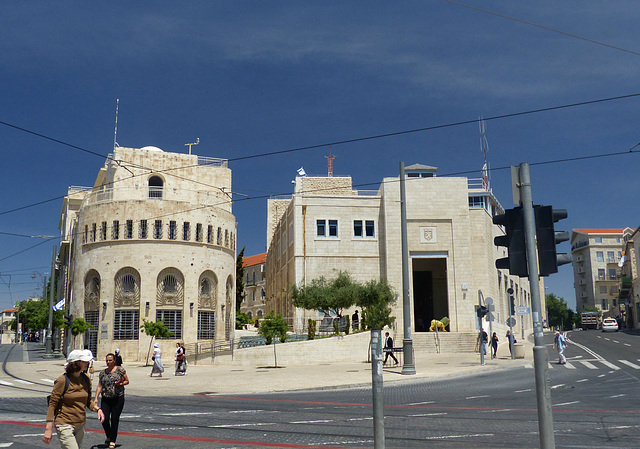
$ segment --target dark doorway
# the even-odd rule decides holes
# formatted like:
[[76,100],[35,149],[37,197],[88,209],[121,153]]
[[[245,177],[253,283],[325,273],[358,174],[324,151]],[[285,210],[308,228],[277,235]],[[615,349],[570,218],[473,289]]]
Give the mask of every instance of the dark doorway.
[[449,318],[446,264],[446,258],[412,258],[413,282],[414,322],[416,332],[428,332],[433,319],[441,320],[444,316]]

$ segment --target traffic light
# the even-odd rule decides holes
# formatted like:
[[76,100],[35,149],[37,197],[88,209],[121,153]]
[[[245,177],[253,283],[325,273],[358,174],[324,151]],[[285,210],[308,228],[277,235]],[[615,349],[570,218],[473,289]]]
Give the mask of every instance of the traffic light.
[[73,315],[71,314],[67,315],[64,315],[65,321],[65,325],[70,329],[71,329],[73,320]]
[[507,292],[509,295],[509,301],[510,309],[509,307],[510,315],[511,316],[515,315],[515,299],[513,295],[514,291],[512,288],[508,288],[507,291]]
[[483,306],[477,306],[476,309],[476,313],[478,317],[478,318],[482,318],[486,315],[488,314],[489,310],[487,307]]
[[558,272],[558,266],[571,262],[571,255],[566,253],[557,254],[556,249],[556,244],[569,240],[570,236],[568,231],[555,231],[554,227],[554,223],[568,217],[566,209],[554,209],[550,206],[535,206],[534,208],[536,227],[536,231],[539,265],[539,276],[545,276]]
[[493,216],[493,224],[504,226],[506,235],[495,237],[494,242],[496,246],[503,246],[508,248],[508,257],[496,259],[495,266],[500,269],[508,269],[510,274],[522,277],[527,277],[528,273],[524,226],[524,219],[522,207],[517,207],[512,209],[506,210],[504,214]]

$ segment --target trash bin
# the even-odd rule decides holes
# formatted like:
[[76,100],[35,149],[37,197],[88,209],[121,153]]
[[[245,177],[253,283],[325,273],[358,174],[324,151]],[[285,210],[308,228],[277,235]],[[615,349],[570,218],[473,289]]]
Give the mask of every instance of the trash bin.
[[524,352],[524,348],[523,344],[519,343],[514,343],[513,347],[514,353],[514,358],[517,359],[524,359],[525,355]]

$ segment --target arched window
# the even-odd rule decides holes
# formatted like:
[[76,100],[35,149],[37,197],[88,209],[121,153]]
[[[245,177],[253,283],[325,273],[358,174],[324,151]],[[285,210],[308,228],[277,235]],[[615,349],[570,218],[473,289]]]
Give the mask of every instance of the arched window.
[[99,273],[95,270],[90,270],[87,274],[85,278],[84,291],[84,304],[85,312],[95,312],[99,310],[100,296],[100,277]]
[[199,287],[198,308],[201,310],[215,310],[217,301],[218,285],[218,281],[216,275],[212,271],[208,270],[201,274],[199,281]]
[[161,271],[157,279],[157,288],[156,305],[158,308],[167,307],[182,307],[184,302],[184,276],[180,271],[174,268],[167,268]]
[[163,188],[164,182],[162,178],[158,176],[151,176],[148,181],[149,189],[149,198],[159,199],[163,199]]
[[140,299],[140,275],[133,267],[125,267],[118,271],[115,277],[115,288],[114,305],[116,309],[119,308],[138,307]]

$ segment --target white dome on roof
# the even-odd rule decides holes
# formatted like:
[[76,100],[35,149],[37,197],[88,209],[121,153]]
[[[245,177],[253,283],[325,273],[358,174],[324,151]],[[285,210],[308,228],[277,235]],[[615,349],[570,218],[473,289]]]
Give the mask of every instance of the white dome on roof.
[[157,147],[153,146],[146,146],[140,149],[143,149],[141,150],[152,151],[159,152],[163,152],[163,150]]

